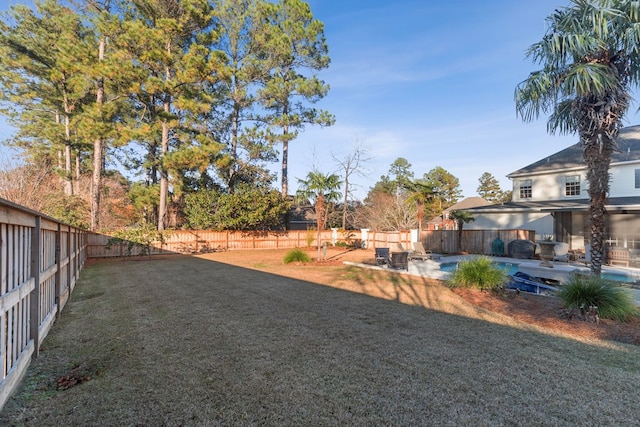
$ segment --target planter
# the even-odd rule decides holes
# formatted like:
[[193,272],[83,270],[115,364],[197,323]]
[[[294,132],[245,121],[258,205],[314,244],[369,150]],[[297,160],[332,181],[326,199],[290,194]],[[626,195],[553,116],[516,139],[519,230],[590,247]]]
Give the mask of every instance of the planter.
[[547,241],[541,241],[537,242],[540,248],[540,256],[541,260],[540,266],[551,268],[553,268],[553,264],[552,261],[554,257],[554,248],[557,242]]

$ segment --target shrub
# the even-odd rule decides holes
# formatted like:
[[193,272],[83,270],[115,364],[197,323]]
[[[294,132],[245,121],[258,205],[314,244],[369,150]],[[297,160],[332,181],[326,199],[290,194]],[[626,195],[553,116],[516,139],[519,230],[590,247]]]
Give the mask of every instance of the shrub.
[[630,291],[603,278],[592,275],[574,275],[558,290],[558,295],[562,300],[565,307],[573,309],[580,309],[583,313],[593,307],[597,307],[598,317],[621,321],[628,321],[630,317],[634,316],[639,314],[633,295]]
[[308,262],[312,261],[308,254],[303,251],[297,248],[290,251],[285,255],[284,260],[284,264],[288,264],[292,262]]
[[316,233],[313,228],[308,228],[307,231],[306,237],[306,241],[307,247],[311,247],[311,245],[315,239]]
[[140,226],[114,231],[111,233],[113,237],[109,238],[106,245],[106,249],[110,250],[112,246],[122,245],[126,245],[125,256],[133,256],[135,248],[138,248],[138,255],[150,255],[152,246],[154,242],[158,242],[162,245],[171,234],[171,230],[160,231],[156,230],[155,226],[151,224],[145,224]]
[[448,282],[451,287],[476,288],[483,290],[496,290],[502,287],[507,279],[507,273],[494,264],[490,258],[483,256],[459,263],[457,269],[451,275]]

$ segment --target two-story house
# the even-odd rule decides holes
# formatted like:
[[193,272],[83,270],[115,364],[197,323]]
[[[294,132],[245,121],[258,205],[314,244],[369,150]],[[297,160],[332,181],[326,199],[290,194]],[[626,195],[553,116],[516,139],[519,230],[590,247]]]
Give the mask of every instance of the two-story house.
[[[513,201],[502,204],[469,209],[476,219],[465,228],[470,229],[493,229],[510,228],[536,230],[536,236],[553,235],[556,241],[568,242],[573,250],[584,248],[590,238],[588,214],[589,204],[586,164],[583,159],[581,143],[578,143],[507,175],[513,182]],[[608,245],[640,250],[640,125],[622,129],[617,140],[617,151],[613,154],[610,169],[610,192],[606,207],[608,214],[606,232]]]

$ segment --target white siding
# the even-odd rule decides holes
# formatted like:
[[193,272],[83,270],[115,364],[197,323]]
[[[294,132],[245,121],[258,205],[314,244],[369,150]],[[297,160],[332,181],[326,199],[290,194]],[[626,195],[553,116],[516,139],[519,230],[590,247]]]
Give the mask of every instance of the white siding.
[[636,163],[631,164],[615,165],[610,168],[611,179],[610,184],[610,197],[629,197],[640,196],[640,189],[635,189],[635,170],[640,168],[640,164]]
[[[512,201],[517,202],[559,200],[565,200],[588,199],[587,189],[586,170],[580,170],[578,171],[565,171],[558,173],[550,173],[542,175],[536,175],[513,179],[513,196]],[[565,196],[565,189],[566,177],[577,175],[580,177],[581,192],[579,196]],[[532,198],[520,198],[519,186],[522,179],[531,179],[532,183]]]
[[[545,174],[525,176],[516,178],[513,178],[513,201],[518,202],[535,201],[588,199],[588,182],[586,179],[586,169],[582,169],[577,171],[572,171],[550,172]],[[610,197],[633,197],[640,196],[640,188],[635,188],[635,170],[640,168],[640,162],[615,164],[610,167]],[[574,175],[580,175],[581,192],[580,196],[565,196],[565,177]],[[522,179],[532,179],[532,197],[529,199],[521,199],[519,192],[519,184]]]

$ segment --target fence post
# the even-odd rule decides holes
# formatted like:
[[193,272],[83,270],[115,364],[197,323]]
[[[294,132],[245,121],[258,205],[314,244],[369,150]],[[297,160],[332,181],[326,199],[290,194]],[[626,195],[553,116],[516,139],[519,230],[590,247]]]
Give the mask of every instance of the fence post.
[[41,237],[41,216],[35,216],[35,226],[32,230],[30,255],[31,259],[31,277],[33,278],[35,287],[30,296],[30,334],[34,344],[34,351],[32,357],[37,358],[39,354],[39,343],[40,339],[39,335],[40,317],[40,272],[41,260],[40,256],[41,252],[40,249],[42,244]]
[[57,310],[56,317],[58,317],[62,311],[61,302],[61,292],[62,288],[61,283],[61,242],[62,224],[58,223],[57,230],[55,236],[55,258],[56,270],[54,279],[55,281],[55,297],[57,306]]
[[72,268],[71,263],[72,257],[71,259],[72,253],[72,245],[71,226],[67,226],[67,234],[66,238],[67,242],[66,261],[67,259],[66,269],[67,273],[66,274],[66,280],[65,289],[69,288],[69,292],[71,292]]

